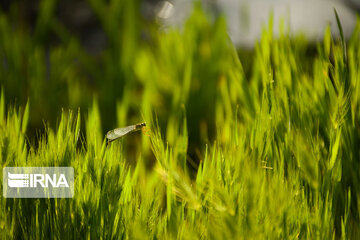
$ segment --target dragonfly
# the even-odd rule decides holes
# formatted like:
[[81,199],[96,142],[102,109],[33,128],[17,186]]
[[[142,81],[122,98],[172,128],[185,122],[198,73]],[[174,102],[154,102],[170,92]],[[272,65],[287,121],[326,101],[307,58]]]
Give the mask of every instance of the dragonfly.
[[130,133],[133,132],[140,130],[145,127],[146,127],[146,123],[144,122],[142,123],[140,123],[136,124],[121,128],[117,128],[109,131],[107,132],[106,137],[108,139],[108,143],[109,143],[117,139],[121,138],[121,137]]

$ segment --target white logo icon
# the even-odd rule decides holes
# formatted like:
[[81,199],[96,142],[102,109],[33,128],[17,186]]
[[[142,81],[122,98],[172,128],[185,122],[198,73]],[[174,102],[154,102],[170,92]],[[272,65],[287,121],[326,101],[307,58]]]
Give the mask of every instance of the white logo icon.
[[8,186],[13,188],[16,187],[18,188],[29,187],[29,174],[11,174],[9,171],[8,174]]

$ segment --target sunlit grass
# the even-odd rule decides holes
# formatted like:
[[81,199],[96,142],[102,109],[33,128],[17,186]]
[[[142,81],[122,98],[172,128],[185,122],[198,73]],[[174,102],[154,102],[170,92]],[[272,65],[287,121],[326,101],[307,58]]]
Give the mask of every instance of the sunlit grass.
[[[123,53],[122,44],[127,45],[134,35],[116,42],[117,33],[103,12],[106,6],[95,0],[90,4],[95,5],[111,43],[99,60],[100,66],[83,56],[78,56],[80,64],[94,77],[97,97],[91,98],[90,85],[78,91],[84,80],[80,68],[67,63],[74,53],[85,54],[74,39],[50,51],[51,63],[60,66],[46,81],[42,63],[34,61],[43,55],[44,48],[35,41],[30,49],[21,38],[15,43],[10,38],[4,39],[2,55],[7,57],[7,67],[1,67],[1,77],[5,79],[0,102],[0,166],[72,166],[75,170],[75,190],[73,199],[7,199],[2,197],[0,201],[0,238],[46,239],[50,238],[123,239],[169,238],[188,239],[253,239],[306,238],[310,239],[355,238],[360,235],[360,95],[359,91],[360,71],[360,24],[347,44],[341,39],[332,39],[329,28],[324,34],[324,41],[317,45],[316,54],[306,55],[309,45],[302,36],[290,39],[285,32],[277,39],[273,38],[270,25],[254,49],[251,75],[246,76],[237,52],[227,37],[225,20],[220,18],[211,23],[198,7],[182,31],[174,29],[153,33],[152,43],[133,45]],[[45,132],[34,137],[26,135],[35,115],[31,111],[40,112],[42,104],[49,113],[63,101],[50,96],[59,87],[67,92],[71,107],[78,106],[83,96],[89,107],[71,111],[63,110],[55,127],[45,119]],[[105,136],[109,125],[113,128],[143,121],[147,123],[148,133],[135,132],[107,145]],[[19,108],[11,106],[5,99],[11,99],[23,89],[21,85],[18,60],[24,58],[28,69],[34,64],[38,70],[29,71],[24,82],[29,83],[27,96],[20,95],[29,101]],[[23,33],[9,30],[6,16],[0,16],[2,36],[9,32],[14,35]],[[107,114],[103,114],[104,108],[110,109],[117,123],[111,122]],[[17,52],[16,45],[24,49],[26,55]],[[112,15],[121,14],[113,10]]]

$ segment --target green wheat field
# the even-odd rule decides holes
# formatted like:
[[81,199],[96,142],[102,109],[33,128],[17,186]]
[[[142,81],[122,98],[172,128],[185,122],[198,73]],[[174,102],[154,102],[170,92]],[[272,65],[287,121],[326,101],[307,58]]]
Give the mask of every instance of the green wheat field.
[[[0,198],[0,239],[358,239],[360,235],[360,20],[351,38],[346,42],[343,37],[332,37],[329,26],[321,43],[310,43],[301,35],[290,38],[283,26],[265,26],[260,40],[252,50],[235,49],[226,34],[226,18],[210,19],[198,5],[182,29],[163,30],[141,18],[139,11],[140,1],[87,1],[101,25],[107,37],[107,46],[100,54],[87,53],[77,36],[60,22],[55,14],[56,0],[41,1],[33,28],[16,16],[21,7],[15,5],[9,13],[0,12],[0,161],[1,167],[51,166],[72,166],[75,171],[75,186],[74,197],[69,199],[24,199]],[[146,129],[128,135],[107,145],[105,135],[108,130],[142,122],[148,123]],[[280,37],[274,38],[271,33],[273,27],[282,29]],[[341,18],[334,27],[341,31]],[[0,170],[1,190],[3,174]]]

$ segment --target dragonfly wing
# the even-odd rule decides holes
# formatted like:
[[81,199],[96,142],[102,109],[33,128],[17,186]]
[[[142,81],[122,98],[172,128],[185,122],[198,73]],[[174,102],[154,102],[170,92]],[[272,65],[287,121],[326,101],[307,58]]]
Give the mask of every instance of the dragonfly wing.
[[121,137],[133,131],[136,128],[133,126],[127,126],[129,127],[119,128],[115,129],[108,132],[106,136],[108,140],[109,139],[111,141]]

